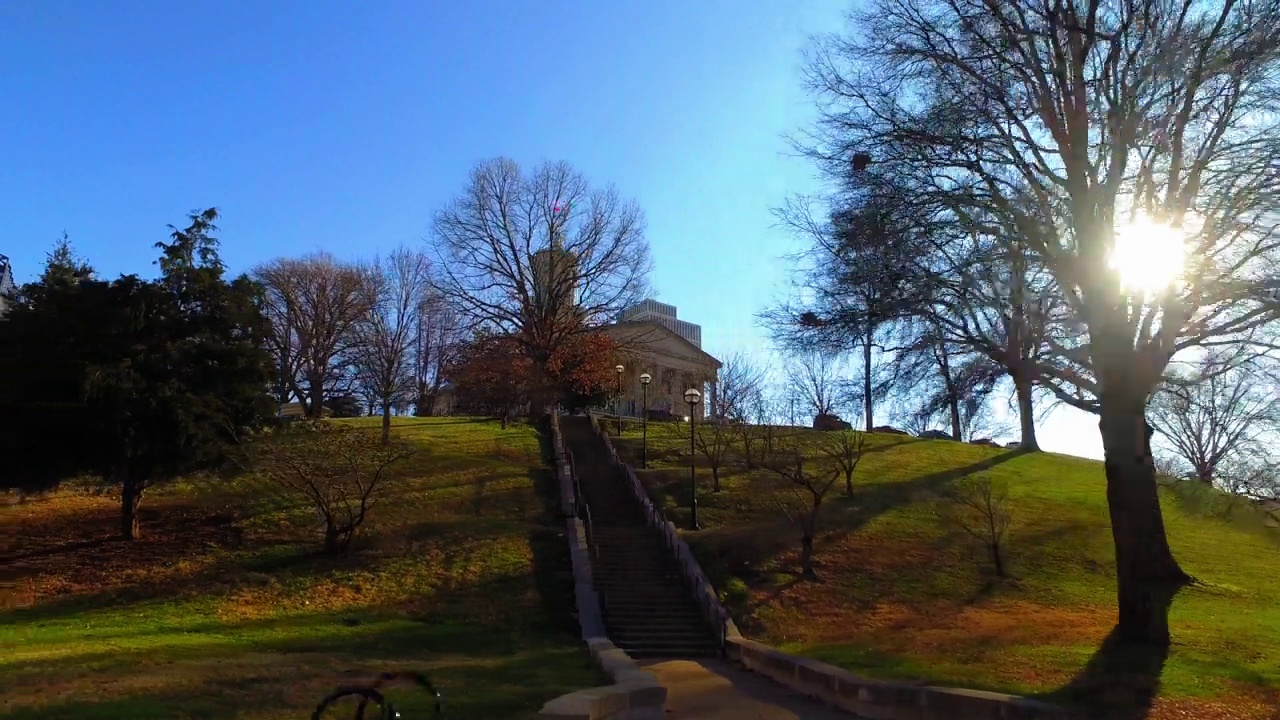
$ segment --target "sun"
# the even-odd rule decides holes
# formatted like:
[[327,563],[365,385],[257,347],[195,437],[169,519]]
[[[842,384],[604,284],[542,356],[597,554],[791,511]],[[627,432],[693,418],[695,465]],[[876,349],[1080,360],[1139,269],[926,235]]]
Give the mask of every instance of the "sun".
[[1158,294],[1176,283],[1183,274],[1186,250],[1185,245],[1185,234],[1179,229],[1156,221],[1145,215],[1138,215],[1133,221],[1116,227],[1114,244],[1110,258],[1110,267],[1118,272],[1123,290],[1148,297]]

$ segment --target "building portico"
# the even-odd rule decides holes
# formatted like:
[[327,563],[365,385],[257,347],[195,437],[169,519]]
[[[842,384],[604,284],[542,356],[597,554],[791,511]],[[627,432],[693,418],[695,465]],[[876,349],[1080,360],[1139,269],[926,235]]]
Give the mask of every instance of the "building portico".
[[[683,394],[690,388],[697,388],[704,396],[695,413],[703,418],[716,403],[718,371],[722,365],[719,361],[662,324],[650,321],[636,322],[624,322],[604,327],[603,331],[617,342],[624,370],[621,376],[621,413],[627,416],[640,417],[644,406],[644,395],[640,376],[647,372],[652,378],[648,388],[648,408],[651,412],[666,413],[679,417],[688,416],[689,410]],[[614,411],[616,406],[611,403],[607,410]]]

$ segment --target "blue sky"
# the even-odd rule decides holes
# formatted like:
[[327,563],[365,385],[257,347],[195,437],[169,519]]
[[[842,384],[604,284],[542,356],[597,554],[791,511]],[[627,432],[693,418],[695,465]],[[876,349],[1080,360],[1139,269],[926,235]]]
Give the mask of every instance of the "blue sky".
[[[19,282],[31,279],[62,230],[101,273],[151,273],[156,243],[193,208],[220,207],[224,260],[237,271],[264,260],[322,249],[355,259],[423,239],[433,211],[459,191],[472,165],[503,154],[529,166],[543,160],[566,160],[597,182],[612,182],[644,207],[656,270],[651,280],[662,300],[679,306],[681,317],[703,324],[704,347],[715,354],[761,350],[765,340],[753,314],[785,289],[786,267],[780,258],[797,247],[770,213],[790,193],[815,189],[813,167],[791,155],[783,136],[806,125],[812,105],[800,87],[801,52],[811,34],[841,28],[850,0],[715,0],[391,2],[95,2],[44,0],[0,6],[0,254],[10,255]],[[1081,413],[1061,408],[1043,429],[1043,443],[1048,449],[1101,456],[1096,424]]]

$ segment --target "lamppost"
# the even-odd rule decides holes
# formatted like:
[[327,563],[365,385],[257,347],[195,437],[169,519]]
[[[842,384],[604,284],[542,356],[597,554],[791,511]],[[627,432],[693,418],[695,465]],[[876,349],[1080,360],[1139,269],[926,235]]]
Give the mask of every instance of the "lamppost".
[[700,530],[697,514],[697,493],[696,489],[695,426],[696,422],[695,407],[701,399],[701,394],[697,389],[691,388],[684,393],[684,400],[689,404],[690,432],[691,441],[690,468],[691,514],[691,530]]
[[615,368],[618,380],[618,393],[616,405],[617,415],[617,432],[619,438],[622,434],[622,417],[621,413],[622,405],[622,378],[625,368],[623,365],[619,364]]
[[639,379],[642,387],[642,469],[647,469],[647,388],[652,379],[650,374],[646,372],[640,375]]

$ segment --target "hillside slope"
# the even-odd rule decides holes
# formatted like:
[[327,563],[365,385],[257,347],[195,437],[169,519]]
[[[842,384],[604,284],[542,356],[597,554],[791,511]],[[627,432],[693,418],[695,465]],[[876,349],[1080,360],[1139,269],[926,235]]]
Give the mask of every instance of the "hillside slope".
[[[321,542],[309,507],[252,478],[174,484],[144,501],[143,540],[132,543],[113,541],[119,502],[112,497],[69,491],[0,507],[0,520],[14,533],[17,585],[0,608],[0,718],[233,718],[279,720],[307,717],[318,700],[338,685],[367,681],[382,670],[411,669],[427,672],[444,692],[449,717],[482,720],[529,718],[549,698],[603,681],[583,649],[573,617],[563,525],[547,508],[556,496],[553,477],[542,462],[538,437],[529,427],[460,418],[396,419],[395,434],[417,446],[418,454],[395,471],[394,491],[375,509],[367,537],[340,559],[316,554]],[[397,701],[406,717],[429,717],[424,694],[407,692]]]
[[[1280,531],[1269,529],[1247,504],[1187,483],[1161,489],[1170,542],[1183,567],[1199,581],[1178,594],[1169,614],[1175,642],[1164,659],[1158,651],[1131,654],[1104,643],[1115,622],[1113,555],[1101,462],[1050,454],[1021,454],[980,446],[891,435],[869,435],[851,498],[839,480],[821,511],[816,556],[819,582],[801,581],[797,572],[798,533],[779,506],[802,507],[794,490],[767,470],[746,471],[740,445],[731,451],[730,467],[722,469],[723,492],[713,494],[704,458],[698,458],[701,531],[685,535],[746,633],[787,650],[816,657],[867,676],[916,680],[1048,697],[1067,703],[1098,696],[1102,685],[1120,685],[1126,694],[1158,694],[1151,717],[1268,717],[1280,707]],[[938,519],[935,493],[964,475],[1007,483],[1012,522],[1006,544],[1012,580],[997,581],[981,549]],[[638,472],[654,497],[681,528],[688,526],[688,426],[650,424],[649,470]],[[638,466],[641,442],[636,428],[630,428],[617,445]],[[801,430],[801,442],[812,443],[819,434]]]

